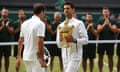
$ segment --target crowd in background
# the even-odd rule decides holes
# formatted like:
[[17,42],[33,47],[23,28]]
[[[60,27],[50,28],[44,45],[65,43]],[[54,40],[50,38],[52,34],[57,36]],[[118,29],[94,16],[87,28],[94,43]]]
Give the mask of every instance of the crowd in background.
[[[113,40],[120,39],[120,16],[119,14],[116,18],[114,15],[110,16],[110,12],[109,8],[106,7],[102,9],[102,12],[103,16],[102,16],[98,19],[97,23],[93,23],[93,14],[91,13],[87,13],[85,17],[84,23],[87,31],[88,32],[89,40],[97,40],[95,39],[104,40]],[[108,57],[109,71],[110,72],[114,71],[113,70],[113,64],[114,58],[113,60],[114,52],[114,43],[112,44],[99,44],[98,42],[98,47],[96,47],[96,44],[90,44],[83,46],[83,59],[82,64],[84,72],[86,72],[87,66],[87,60],[89,57],[90,63],[90,72],[92,72],[94,67],[94,60],[96,57],[96,53],[99,53],[98,54],[98,62],[99,72],[102,72],[103,64],[103,60],[105,53],[106,53]],[[25,11],[23,10],[18,10],[18,20],[16,21],[11,20],[13,19],[8,18],[9,10],[5,8],[4,7],[1,11],[0,26],[0,42],[9,42],[14,39],[15,42],[17,42],[19,38],[20,29],[21,25],[26,19]],[[45,18],[46,28],[46,32],[45,41],[56,41],[56,32],[57,26],[61,23],[61,19],[62,15],[60,12],[55,12],[54,15],[54,20],[52,21],[49,20],[50,17],[46,16]],[[51,61],[50,68],[50,72],[53,72],[53,68],[56,68],[52,65],[54,65],[53,60],[54,62],[54,57],[57,56],[59,57],[60,65],[60,72],[63,72],[63,66],[61,56],[61,49],[58,48],[56,44],[46,44],[45,46],[47,47],[51,55]],[[0,46],[0,69],[1,71],[2,62],[1,64],[2,58],[2,56],[4,56],[5,64],[5,72],[8,72],[9,66],[9,56],[11,56],[11,46]],[[120,43],[118,43],[117,50],[116,50],[118,58],[117,69],[118,69],[117,72],[120,72]],[[17,54],[17,46],[14,46],[14,55],[16,58]],[[74,10],[73,17],[78,18]],[[20,70],[18,69],[20,68],[16,68],[16,71]],[[96,51],[97,49],[97,52]]]

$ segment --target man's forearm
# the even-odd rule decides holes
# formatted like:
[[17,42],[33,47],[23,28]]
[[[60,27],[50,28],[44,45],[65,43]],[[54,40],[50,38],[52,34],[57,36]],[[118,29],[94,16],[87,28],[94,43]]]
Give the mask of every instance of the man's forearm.
[[1,26],[0,29],[0,31],[4,28]]
[[20,28],[17,28],[16,31],[15,29],[13,33],[16,34],[19,32],[20,32]]
[[44,56],[44,50],[43,45],[44,47],[43,41],[43,37],[39,37],[38,40],[38,50],[37,54],[38,58],[43,60],[44,59],[43,54]]
[[89,24],[86,29],[88,31],[90,27]]
[[14,29],[11,27],[7,26],[8,31],[12,34],[14,34]]
[[111,25],[110,28],[112,32],[117,33],[117,26],[115,25]]
[[97,31],[98,30],[94,29],[94,27],[91,27],[92,31],[95,36],[97,36]]
[[19,38],[18,45],[18,51],[17,58],[21,58],[21,54],[23,43],[23,38]]
[[117,33],[120,34],[120,29],[117,29]]
[[102,30],[106,25],[104,22],[102,25]]

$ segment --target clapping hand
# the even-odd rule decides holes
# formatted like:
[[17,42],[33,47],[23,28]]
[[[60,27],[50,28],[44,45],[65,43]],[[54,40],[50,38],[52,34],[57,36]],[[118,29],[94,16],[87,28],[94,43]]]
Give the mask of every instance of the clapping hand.
[[6,23],[6,27],[8,27],[10,22],[11,21],[7,21]]
[[2,23],[2,27],[6,26],[5,25],[3,20]]
[[89,25],[88,23],[87,30],[87,31],[94,26],[93,25],[91,22]]
[[109,16],[106,15],[105,18],[104,24],[107,25],[109,25],[110,21],[109,20]]

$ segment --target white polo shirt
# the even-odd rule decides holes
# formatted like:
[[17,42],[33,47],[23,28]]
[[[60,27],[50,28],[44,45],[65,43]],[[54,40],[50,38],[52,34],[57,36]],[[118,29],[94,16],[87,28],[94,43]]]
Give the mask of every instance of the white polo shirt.
[[44,37],[45,33],[45,26],[44,22],[41,21],[40,18],[34,15],[35,16],[31,16],[33,17],[29,19],[22,24],[21,28],[20,37],[24,37],[24,49],[23,56],[23,60],[32,61],[36,59],[36,52],[38,48],[37,41],[37,36],[41,36]]

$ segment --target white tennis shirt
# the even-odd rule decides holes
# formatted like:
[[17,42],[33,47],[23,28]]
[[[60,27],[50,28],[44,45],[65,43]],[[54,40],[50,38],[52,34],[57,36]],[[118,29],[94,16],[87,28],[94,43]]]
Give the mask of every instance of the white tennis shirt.
[[24,37],[24,49],[23,56],[23,60],[32,61],[36,59],[36,52],[38,48],[37,41],[37,37],[40,36],[44,37],[45,35],[45,26],[44,22],[41,21],[40,18],[35,15],[33,16],[31,16],[33,17],[29,19],[24,22],[21,27],[20,37]]

